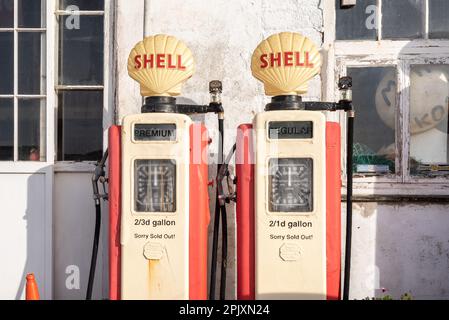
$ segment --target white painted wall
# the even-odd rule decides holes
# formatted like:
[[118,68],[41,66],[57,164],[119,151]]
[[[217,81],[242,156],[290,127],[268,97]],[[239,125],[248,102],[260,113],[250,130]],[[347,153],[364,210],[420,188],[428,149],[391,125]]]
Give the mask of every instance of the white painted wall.
[[413,203],[383,203],[369,202],[369,203],[354,203],[352,257],[351,298],[360,299],[368,297],[391,295],[397,299],[404,293],[409,293],[416,299],[449,299],[449,235],[447,231],[449,227],[449,205],[445,204]]
[[50,208],[45,207],[46,192],[51,191],[46,188],[45,174],[36,173],[32,174],[9,174],[1,173],[0,178],[0,215],[1,219],[0,228],[0,251],[2,255],[0,274],[0,299],[25,299],[26,274],[34,272],[36,280],[40,283],[40,294],[42,299],[51,299],[51,275],[45,270],[51,270],[51,248],[47,244],[48,237],[51,237],[51,230],[46,229],[46,213]]
[[[54,299],[85,299],[91,260],[95,223],[95,209],[91,185],[91,173],[61,172],[55,174],[55,191],[57,195],[54,200],[54,284]],[[96,273],[92,296],[94,300],[108,297],[107,282],[107,249],[106,244],[108,225],[108,208],[102,200],[102,220],[101,237],[97,260]]]

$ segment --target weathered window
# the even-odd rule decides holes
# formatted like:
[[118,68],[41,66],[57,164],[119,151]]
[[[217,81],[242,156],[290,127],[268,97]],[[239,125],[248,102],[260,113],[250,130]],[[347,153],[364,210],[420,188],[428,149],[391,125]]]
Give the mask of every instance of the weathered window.
[[337,0],[336,3],[336,39],[341,40],[375,40],[377,36],[376,28],[377,26],[376,22],[377,0],[369,0],[361,1],[362,3],[349,10],[341,10],[340,7],[341,0]]
[[46,56],[45,1],[37,0],[0,0],[0,161],[46,161]]
[[354,9],[340,9],[341,0],[336,0],[336,40],[360,40],[387,39],[391,40],[412,39],[449,39],[449,34],[448,30],[449,24],[449,2],[446,0],[359,0]]
[[[357,183],[388,182],[390,187],[395,183],[408,183],[412,182],[422,185],[422,190],[428,187],[429,183],[441,184],[446,183],[449,176],[448,106],[449,98],[449,0],[368,0],[358,2],[353,9],[340,10],[340,1],[336,1],[336,18],[335,51],[337,76],[349,75],[353,77],[353,97],[356,113],[354,145],[354,171]],[[397,186],[398,193],[403,187]],[[372,188],[366,184],[363,188]]]
[[103,110],[104,72],[103,68],[104,60],[104,0],[60,0],[57,14],[59,26],[59,54],[57,90],[58,102],[58,119],[57,160],[64,161],[80,161],[97,160],[101,158],[103,146]]
[[448,111],[449,89],[449,65],[412,65],[410,72],[410,111],[409,115],[410,119],[409,125],[410,137],[410,170],[412,174],[429,174],[436,175],[449,172],[448,163],[449,163],[448,142]]
[[429,39],[449,39],[449,1],[445,0],[430,0],[429,3]]
[[354,172],[360,174],[393,174],[396,172],[395,167],[396,151],[395,142],[395,125],[397,105],[396,102],[396,69],[393,67],[362,67],[358,68],[348,68],[347,74],[352,77],[354,85],[353,90],[353,96],[354,106],[357,116],[357,120],[355,124],[354,153]]

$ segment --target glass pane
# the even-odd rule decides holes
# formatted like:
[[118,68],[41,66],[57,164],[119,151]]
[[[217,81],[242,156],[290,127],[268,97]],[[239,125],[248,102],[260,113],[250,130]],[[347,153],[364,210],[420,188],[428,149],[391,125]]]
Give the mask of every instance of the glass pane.
[[449,173],[449,168],[440,165],[445,165],[449,163],[448,142],[448,112],[449,90],[449,65],[415,65],[411,67],[410,82],[410,168],[411,174],[434,174]]
[[397,106],[396,101],[397,92],[396,87],[396,69],[393,67],[369,67],[365,68],[348,68],[348,75],[353,78],[353,102],[357,117],[356,117],[354,133],[354,172],[362,174],[388,174],[395,173],[395,160],[396,156],[395,139],[395,122]]
[[44,21],[40,18],[45,11],[45,9],[41,7],[41,0],[18,0],[18,26],[28,28],[39,28],[43,26]]
[[149,160],[149,159],[135,160],[134,167],[134,195],[135,201],[134,210],[137,212],[176,212],[176,165],[174,160],[166,159]]
[[14,27],[14,0],[0,0],[0,28],[10,28]]
[[0,99],[0,161],[11,160],[12,162],[14,155],[13,147],[14,143],[14,106],[13,99]]
[[435,39],[436,38],[449,38],[449,1],[445,0],[431,0],[429,3],[429,38]]
[[102,156],[103,134],[102,122],[103,116],[103,91],[65,91],[58,94],[58,160],[67,161],[100,160]]
[[356,6],[350,9],[340,9],[341,0],[336,0],[336,40],[375,40],[377,36],[377,32],[376,28],[377,24],[377,0],[367,0],[357,1]]
[[59,48],[60,59],[59,60],[59,84],[70,85],[103,85],[103,16],[80,16],[80,29],[72,28],[67,28],[64,20],[70,17],[63,16],[60,23],[59,30],[60,35]]
[[13,33],[9,32],[0,32],[0,94],[13,94],[14,86],[13,74],[14,62],[14,54]]
[[[59,6],[60,10],[68,10],[67,7],[71,6],[75,6],[79,8],[79,10],[104,10],[104,0],[60,0],[59,2]],[[69,10],[78,10],[75,8],[73,8]]]
[[422,38],[424,27],[424,4],[422,0],[382,0],[382,39],[409,39]]
[[276,158],[269,161],[269,210],[272,212],[309,212],[313,211],[313,159],[309,158]]
[[20,99],[18,107],[18,152],[20,161],[45,161],[45,143],[46,131],[45,100],[37,99]]
[[42,62],[45,46],[44,34],[35,32],[21,32],[18,36],[18,86],[19,94],[45,94],[45,66]]

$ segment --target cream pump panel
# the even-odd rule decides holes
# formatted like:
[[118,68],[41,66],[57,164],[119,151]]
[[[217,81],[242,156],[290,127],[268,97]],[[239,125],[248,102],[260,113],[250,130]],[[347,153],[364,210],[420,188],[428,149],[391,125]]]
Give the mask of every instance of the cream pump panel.
[[326,182],[324,173],[326,164],[325,151],[325,135],[326,119],[322,113],[307,111],[271,111],[257,114],[254,123],[256,143],[255,202],[256,209],[255,250],[256,267],[255,286],[256,299],[326,299],[326,239],[325,235],[326,217]]
[[189,189],[189,128],[192,122],[187,115],[154,113],[147,114],[130,115],[124,118],[122,130],[122,162],[123,166],[122,187],[122,210],[121,231],[122,265],[121,273],[122,283],[121,294],[123,299],[189,299],[188,269],[189,261],[188,231],[189,227],[189,193],[184,191]]

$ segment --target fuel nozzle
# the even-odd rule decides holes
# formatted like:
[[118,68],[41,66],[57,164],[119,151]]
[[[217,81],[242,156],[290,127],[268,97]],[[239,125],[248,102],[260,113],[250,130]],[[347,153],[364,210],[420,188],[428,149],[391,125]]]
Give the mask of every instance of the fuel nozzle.
[[214,80],[209,82],[209,91],[211,99],[211,103],[221,103],[221,99],[222,87],[222,82],[218,80]]
[[340,101],[352,101],[352,77],[347,76],[339,78],[338,87],[340,91]]

